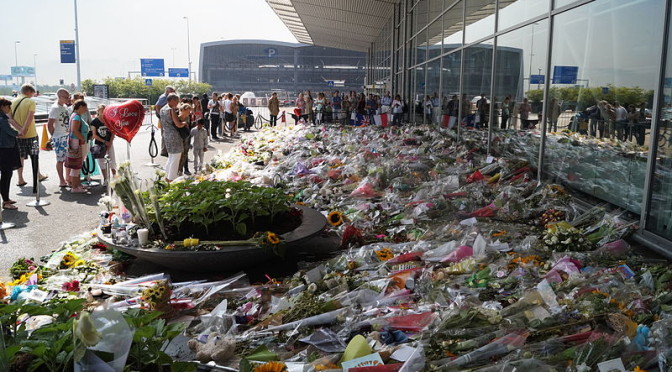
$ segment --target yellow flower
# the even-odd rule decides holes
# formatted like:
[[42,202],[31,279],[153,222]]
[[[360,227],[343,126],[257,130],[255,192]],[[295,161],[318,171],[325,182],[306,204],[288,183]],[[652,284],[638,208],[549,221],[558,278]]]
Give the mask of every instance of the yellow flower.
[[382,248],[384,249],[376,250],[375,252],[377,256],[380,261],[387,261],[393,258],[395,256],[394,255],[390,248]]
[[72,264],[72,267],[76,267],[86,265],[86,262],[83,260],[80,259],[76,261]]
[[275,361],[271,361],[256,367],[251,371],[254,372],[285,372],[287,371],[287,367],[284,363]]
[[636,369],[635,367],[634,372],[645,372],[647,371],[643,369],[638,366],[636,366]]
[[271,232],[267,232],[267,240],[270,244],[275,245],[279,244],[280,242],[280,238],[275,233]]
[[78,259],[78,258],[75,254],[71,252],[67,252],[63,257],[62,261],[62,265],[66,266],[67,267],[71,267],[75,264]]
[[341,212],[337,211],[333,211],[329,213],[327,220],[330,225],[335,227],[341,225],[343,222],[343,216]]

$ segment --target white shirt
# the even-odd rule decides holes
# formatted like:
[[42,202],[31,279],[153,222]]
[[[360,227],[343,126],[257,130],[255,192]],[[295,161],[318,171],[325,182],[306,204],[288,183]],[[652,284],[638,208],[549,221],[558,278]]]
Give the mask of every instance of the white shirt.
[[231,105],[232,101],[227,99],[223,101],[223,104],[225,112],[229,113],[233,113],[231,111]]
[[221,111],[219,106],[219,102],[214,100],[210,100],[208,104],[208,105],[210,108],[210,114],[212,115],[214,110],[216,115],[219,115],[220,110]]
[[66,105],[59,105],[56,101],[50,109],[48,117],[50,119],[55,119],[54,126],[54,132],[52,137],[58,137],[69,134],[69,120],[70,116],[68,108]]
[[401,101],[397,100],[394,100],[392,103],[392,107],[393,113],[403,113],[403,105],[404,105]]
[[615,113],[615,120],[618,121],[626,121],[627,119],[627,110],[622,106],[620,106],[616,108]]

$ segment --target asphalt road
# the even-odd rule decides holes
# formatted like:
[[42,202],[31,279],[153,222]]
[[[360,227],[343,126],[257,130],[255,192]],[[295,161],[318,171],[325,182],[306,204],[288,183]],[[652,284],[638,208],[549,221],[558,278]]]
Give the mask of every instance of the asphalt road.
[[[0,231],[0,280],[9,280],[9,267],[20,257],[33,258],[37,259],[59,248],[61,243],[96,227],[101,207],[97,206],[98,200],[107,192],[104,186],[92,187],[90,194],[72,194],[66,189],[60,189],[55,167],[55,154],[51,151],[41,151],[40,156],[40,171],[50,177],[41,184],[41,199],[51,204],[41,207],[30,207],[25,204],[35,200],[35,196],[32,192],[32,181],[30,160],[25,161],[24,176],[29,185],[22,187],[16,186],[18,177],[14,173],[9,197],[17,201],[18,210],[3,210],[2,214],[4,221],[16,224],[14,228]],[[151,135],[148,117],[146,123],[131,142],[130,157],[134,170],[141,179],[153,178],[155,168],[147,165],[151,159],[148,151]],[[211,148],[205,154],[205,162],[209,161],[219,152],[227,153],[235,145],[233,141],[210,142]],[[118,164],[128,159],[126,142],[118,137],[115,141],[115,149]],[[163,168],[167,159],[159,156],[153,160]],[[243,138],[254,134],[254,129],[250,132],[239,132]],[[102,181],[102,174],[92,179]],[[157,141],[160,145],[159,132],[156,133]],[[43,133],[40,125],[38,133]]]

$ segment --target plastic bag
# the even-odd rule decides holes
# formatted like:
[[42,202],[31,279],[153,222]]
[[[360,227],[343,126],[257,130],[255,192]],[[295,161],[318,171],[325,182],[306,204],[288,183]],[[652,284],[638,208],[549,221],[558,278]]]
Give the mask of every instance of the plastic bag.
[[[91,346],[86,349],[81,359],[75,362],[75,372],[123,372],[133,339],[133,332],[124,318],[119,312],[112,310],[96,311],[90,315],[96,330],[100,333],[101,337],[99,342],[95,346]],[[106,362],[98,356],[96,352],[100,352],[112,355],[112,361]]]

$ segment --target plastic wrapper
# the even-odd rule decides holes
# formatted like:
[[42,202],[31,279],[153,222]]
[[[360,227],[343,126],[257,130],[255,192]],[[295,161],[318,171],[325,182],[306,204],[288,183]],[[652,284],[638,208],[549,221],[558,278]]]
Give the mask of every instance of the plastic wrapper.
[[[76,359],[74,371],[79,372],[123,372],[131,345],[133,341],[133,333],[128,324],[120,313],[112,310],[106,310],[102,311],[96,311],[90,315],[96,330],[100,333],[100,340],[96,345],[87,347],[83,350],[76,351],[76,353],[83,353]],[[107,357],[101,358],[102,354]],[[108,358],[112,360],[106,362]]]
[[442,369],[449,370],[458,369],[466,366],[482,364],[494,358],[505,355],[522,346],[527,338],[528,334],[526,333],[516,333],[514,332],[496,340],[474,351],[443,363],[439,360],[439,364]]

